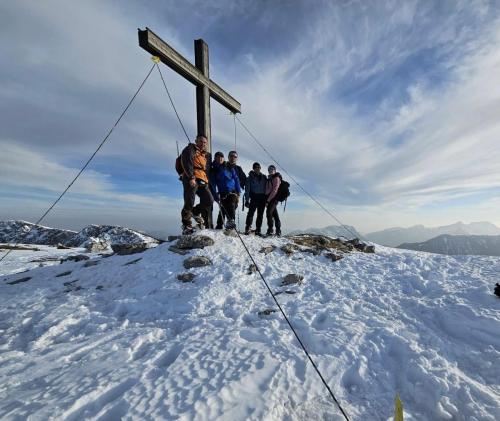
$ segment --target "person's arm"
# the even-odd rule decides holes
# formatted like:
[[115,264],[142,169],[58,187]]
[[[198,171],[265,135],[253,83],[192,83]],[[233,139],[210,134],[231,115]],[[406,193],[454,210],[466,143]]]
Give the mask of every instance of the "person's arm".
[[216,180],[217,174],[217,170],[215,167],[211,167],[210,171],[209,182],[209,187],[212,193],[213,199],[217,202],[219,202],[219,196],[217,192],[217,178]]
[[279,186],[281,182],[279,177],[278,176],[274,176],[272,180],[272,189],[267,199],[267,203],[271,202],[273,200],[277,193]]
[[245,190],[244,188],[245,194],[245,204],[249,202],[250,188],[250,177],[249,175],[246,179],[245,186]]
[[237,166],[238,176],[240,182],[240,186],[242,190],[244,190],[246,185],[247,176],[246,175],[240,166]]
[[232,174],[233,172],[233,179],[235,183],[235,188],[238,195],[241,193],[241,189],[240,182],[237,172],[233,169]]
[[194,154],[195,150],[191,143],[190,145],[189,145],[185,148],[184,149],[181,154],[181,160],[182,166],[184,170],[184,176],[191,180],[191,179],[195,180],[194,173],[194,163],[193,165],[194,159]]

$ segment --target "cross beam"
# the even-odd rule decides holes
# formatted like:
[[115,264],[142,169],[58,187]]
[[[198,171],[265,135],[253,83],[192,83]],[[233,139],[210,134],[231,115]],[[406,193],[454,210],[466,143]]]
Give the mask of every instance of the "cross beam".
[[209,77],[208,45],[201,39],[195,40],[195,67],[180,54],[148,28],[144,30],[138,30],[139,44],[142,48],[154,55],[159,57],[162,62],[171,68],[196,86],[197,120],[198,133],[205,135],[208,140],[211,151],[210,96],[233,113],[241,113],[241,104],[214,82]]

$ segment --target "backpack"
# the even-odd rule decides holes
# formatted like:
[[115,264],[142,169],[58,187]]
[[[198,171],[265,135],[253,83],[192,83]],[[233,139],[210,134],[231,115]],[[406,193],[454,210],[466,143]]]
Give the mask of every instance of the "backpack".
[[183,176],[181,175],[185,172],[184,171],[182,164],[181,155],[180,155],[176,158],[175,163],[175,168],[179,176]]
[[287,199],[290,195],[290,184],[286,181],[284,181],[280,174],[279,176],[281,181],[281,182],[278,188],[278,190],[276,194],[275,199],[280,202],[286,201]]

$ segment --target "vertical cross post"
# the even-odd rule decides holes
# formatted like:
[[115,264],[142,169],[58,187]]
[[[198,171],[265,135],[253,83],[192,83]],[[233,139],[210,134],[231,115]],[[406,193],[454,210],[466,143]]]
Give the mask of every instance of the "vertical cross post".
[[[208,139],[208,149],[211,153],[211,126],[210,103],[210,91],[208,85],[197,85],[196,90],[197,118],[197,126],[198,134],[202,134]],[[195,67],[200,70],[205,77],[209,80],[209,63],[208,46],[202,39],[194,40],[195,52]]]

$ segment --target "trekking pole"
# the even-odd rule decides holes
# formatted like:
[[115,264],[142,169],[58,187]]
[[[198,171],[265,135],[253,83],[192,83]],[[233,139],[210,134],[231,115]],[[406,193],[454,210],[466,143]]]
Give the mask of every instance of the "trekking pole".
[[283,214],[284,213],[285,213],[287,201],[287,199],[285,199],[284,204]]
[[176,142],[177,154],[178,157],[180,154],[179,149],[179,145],[177,140]]

